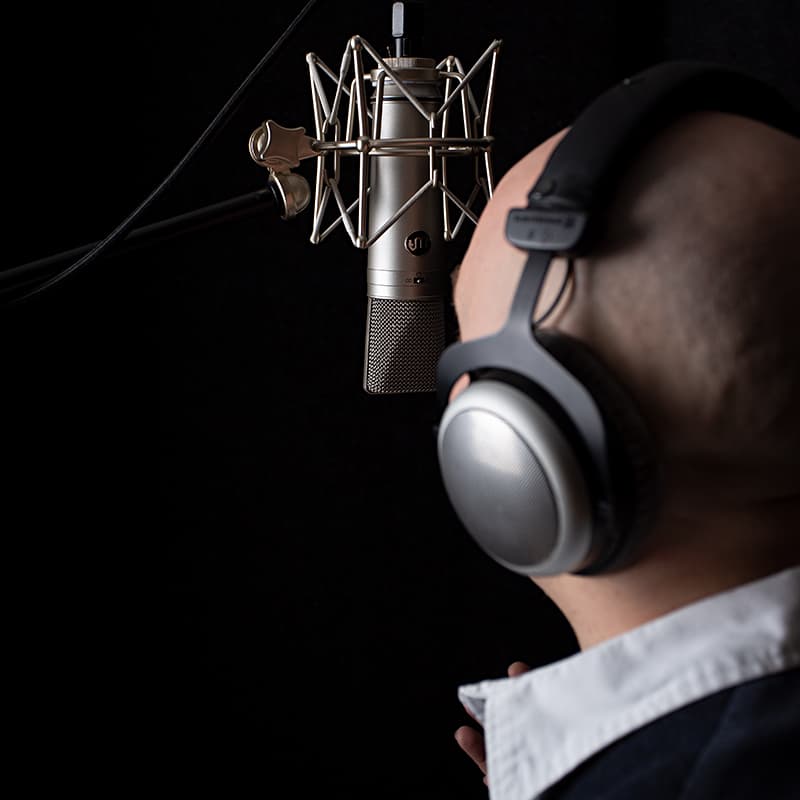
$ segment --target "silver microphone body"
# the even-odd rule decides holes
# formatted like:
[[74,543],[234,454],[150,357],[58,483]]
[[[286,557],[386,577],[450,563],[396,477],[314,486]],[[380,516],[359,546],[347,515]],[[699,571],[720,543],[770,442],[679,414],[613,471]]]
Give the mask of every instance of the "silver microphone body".
[[[363,387],[369,394],[388,394],[435,391],[437,362],[445,346],[445,310],[449,289],[449,272],[445,254],[442,195],[436,188],[428,188],[368,249],[367,278],[367,313]],[[431,179],[431,162],[426,156],[394,154],[372,157],[368,214],[368,229],[371,238],[411,198]],[[428,123],[391,80],[386,77],[381,100],[373,95],[372,114],[380,113],[379,139],[424,138],[431,136]],[[426,111],[437,111],[442,102],[438,75],[433,60],[405,57],[386,60],[406,89],[412,92]]]

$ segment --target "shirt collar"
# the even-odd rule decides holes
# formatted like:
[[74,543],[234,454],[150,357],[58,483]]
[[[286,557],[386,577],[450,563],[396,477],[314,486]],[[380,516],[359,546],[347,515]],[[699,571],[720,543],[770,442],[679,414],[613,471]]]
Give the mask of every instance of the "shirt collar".
[[513,678],[496,679],[459,687],[459,698],[484,726],[491,800],[532,800],[593,754],[632,731],[680,707],[728,687],[800,664],[800,567],[794,567],[688,605],[570,657]]

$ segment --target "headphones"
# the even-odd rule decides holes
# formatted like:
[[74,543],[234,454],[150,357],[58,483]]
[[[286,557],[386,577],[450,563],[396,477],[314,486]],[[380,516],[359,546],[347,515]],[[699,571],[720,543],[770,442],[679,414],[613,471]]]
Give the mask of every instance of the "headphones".
[[[565,573],[592,575],[613,571],[631,562],[658,508],[660,490],[659,461],[654,440],[628,392],[585,345],[564,334],[538,328],[531,318],[553,257],[585,255],[602,233],[601,210],[607,205],[619,174],[648,140],[680,115],[699,110],[715,110],[753,118],[797,136],[800,130],[797,112],[780,93],[745,73],[711,63],[676,61],[656,65],[610,88],[589,105],[553,151],[524,208],[509,211],[505,232],[509,243],[529,253],[504,327],[492,336],[448,346],[437,363],[437,396],[442,413],[437,432],[437,451],[444,487],[457,516],[480,547],[499,564],[521,575],[541,576]],[[467,373],[471,384],[447,405],[455,381]]]

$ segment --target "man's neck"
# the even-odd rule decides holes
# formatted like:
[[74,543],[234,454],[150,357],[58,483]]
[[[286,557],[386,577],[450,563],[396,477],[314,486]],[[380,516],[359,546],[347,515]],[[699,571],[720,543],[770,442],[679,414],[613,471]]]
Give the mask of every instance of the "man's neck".
[[800,526],[796,512],[790,520],[763,520],[744,513],[733,519],[690,519],[678,514],[664,520],[637,562],[621,572],[595,576],[566,575],[533,579],[560,609],[573,628],[581,649],[586,649],[701,599],[753,581],[800,563]]

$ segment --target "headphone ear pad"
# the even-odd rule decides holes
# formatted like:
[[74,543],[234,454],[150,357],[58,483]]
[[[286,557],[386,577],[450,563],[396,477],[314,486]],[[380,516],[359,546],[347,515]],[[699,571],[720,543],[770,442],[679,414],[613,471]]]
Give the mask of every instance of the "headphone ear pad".
[[570,438],[549,412],[529,393],[500,376],[495,378],[484,376],[468,385],[447,407],[440,422],[437,447],[443,483],[456,513],[477,544],[502,566],[526,576],[558,574],[580,570],[592,553],[595,529],[591,488]]
[[613,523],[617,528],[616,535],[622,538],[623,545],[610,563],[602,563],[583,571],[588,574],[622,566],[635,556],[638,547],[651,525],[657,509],[660,490],[659,463],[655,442],[646,423],[630,395],[611,371],[588,346],[568,335],[548,329],[537,329],[536,334],[537,341],[586,387],[598,405],[606,428],[610,464],[613,516]]

